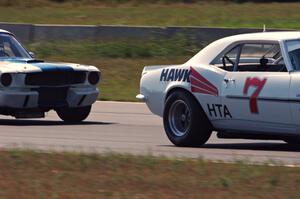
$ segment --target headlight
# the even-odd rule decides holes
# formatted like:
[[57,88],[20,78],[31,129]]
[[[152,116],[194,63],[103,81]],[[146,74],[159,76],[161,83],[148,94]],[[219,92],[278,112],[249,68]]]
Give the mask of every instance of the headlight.
[[100,72],[90,72],[88,76],[88,81],[90,84],[95,85],[98,83],[99,83],[100,79]]
[[1,80],[1,84],[6,87],[10,86],[12,82],[12,75],[9,73],[4,73],[1,75],[1,79],[0,80]]

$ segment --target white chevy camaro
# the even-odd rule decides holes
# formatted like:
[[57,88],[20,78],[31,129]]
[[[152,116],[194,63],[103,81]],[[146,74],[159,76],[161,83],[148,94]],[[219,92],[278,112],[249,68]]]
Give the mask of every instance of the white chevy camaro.
[[34,59],[33,55],[26,50],[15,38],[13,34],[4,30],[0,30],[0,114],[13,116],[17,118],[37,118],[44,117],[45,113],[51,110],[55,110],[60,118],[66,122],[79,122],[83,120],[89,115],[92,105],[96,100],[99,93],[97,85],[100,80],[100,72],[96,67],[67,63],[48,63],[41,60]]
[[172,143],[178,146],[200,146],[208,140],[213,130],[217,132],[218,137],[223,138],[270,139],[283,140],[291,144],[300,144],[300,32],[264,32],[262,33],[243,34],[224,38],[216,41],[207,46],[187,62],[181,65],[157,66],[148,66],[143,69],[140,86],[140,93],[137,98],[146,102],[150,110],[155,114],[163,117],[165,132]]

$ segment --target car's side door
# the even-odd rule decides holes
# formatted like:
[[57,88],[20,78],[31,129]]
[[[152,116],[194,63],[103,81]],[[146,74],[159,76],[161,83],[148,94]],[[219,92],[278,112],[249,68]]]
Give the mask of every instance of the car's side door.
[[238,48],[236,58],[232,62],[232,71],[227,71],[223,81],[221,93],[223,106],[226,106],[231,117],[224,120],[220,120],[217,125],[220,128],[236,130],[245,130],[263,132],[292,132],[296,130],[291,124],[291,120],[292,122],[289,100],[290,76],[285,67],[284,63],[280,63],[280,49],[279,44],[247,43],[238,45]]

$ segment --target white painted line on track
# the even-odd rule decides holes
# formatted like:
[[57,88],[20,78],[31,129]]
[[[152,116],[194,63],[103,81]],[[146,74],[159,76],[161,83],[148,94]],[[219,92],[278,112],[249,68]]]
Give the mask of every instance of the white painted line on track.
[[108,103],[112,104],[110,103],[123,104],[146,104],[143,102],[134,102],[120,101],[105,101],[97,100],[96,103]]

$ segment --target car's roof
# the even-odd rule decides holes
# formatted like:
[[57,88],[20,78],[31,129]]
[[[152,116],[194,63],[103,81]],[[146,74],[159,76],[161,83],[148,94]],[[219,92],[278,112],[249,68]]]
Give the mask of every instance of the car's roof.
[[223,39],[232,40],[230,41],[248,40],[266,40],[271,41],[278,40],[284,40],[299,39],[300,37],[300,31],[281,31],[277,32],[266,32],[254,33],[242,34],[226,37]]
[[278,41],[287,40],[300,39],[300,31],[280,31],[278,32],[268,32],[252,33],[242,34],[226,37],[218,40],[212,43],[206,47],[197,54],[186,63],[187,64],[208,64],[222,51],[231,44],[242,41]]
[[0,33],[5,33],[12,34],[12,33],[6,30],[2,29],[0,29]]

